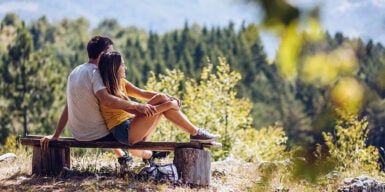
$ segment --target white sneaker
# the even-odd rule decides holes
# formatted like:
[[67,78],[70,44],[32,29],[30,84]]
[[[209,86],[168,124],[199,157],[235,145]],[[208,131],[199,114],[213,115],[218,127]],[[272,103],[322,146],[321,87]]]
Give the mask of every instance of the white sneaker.
[[199,128],[197,134],[194,136],[190,135],[190,141],[197,142],[205,143],[209,143],[220,138],[220,135],[213,134],[208,131],[208,130],[201,128]]

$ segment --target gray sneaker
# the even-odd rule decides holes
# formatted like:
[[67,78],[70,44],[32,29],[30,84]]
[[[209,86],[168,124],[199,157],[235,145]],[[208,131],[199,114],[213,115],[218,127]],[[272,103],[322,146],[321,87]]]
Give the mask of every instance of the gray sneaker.
[[209,143],[221,137],[219,136],[221,135],[216,135],[211,133],[207,130],[199,127],[197,135],[194,136],[190,135],[190,141],[197,142],[205,143]]

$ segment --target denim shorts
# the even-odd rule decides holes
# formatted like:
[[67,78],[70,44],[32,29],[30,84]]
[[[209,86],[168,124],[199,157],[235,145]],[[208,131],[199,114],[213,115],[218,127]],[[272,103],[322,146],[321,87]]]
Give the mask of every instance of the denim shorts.
[[132,120],[133,119],[129,119],[112,128],[110,131],[117,141],[123,144],[130,145],[129,138],[130,124]]

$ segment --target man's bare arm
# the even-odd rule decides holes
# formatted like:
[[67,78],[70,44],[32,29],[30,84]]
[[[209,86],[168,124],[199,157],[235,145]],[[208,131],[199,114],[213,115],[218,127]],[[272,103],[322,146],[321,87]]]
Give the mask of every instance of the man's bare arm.
[[108,107],[116,109],[121,109],[129,112],[133,110],[140,111],[138,112],[143,113],[147,116],[151,116],[155,114],[156,110],[154,106],[147,104],[141,104],[130,100],[126,100],[115,96],[108,93],[107,89],[103,89],[96,92],[96,96],[101,104],[102,104]]
[[68,121],[68,105],[66,104],[64,109],[60,117],[57,125],[56,130],[53,136],[54,138],[58,138],[60,136],[64,129]]
[[68,121],[68,105],[66,104],[61,115],[57,124],[56,129],[54,135],[51,135],[43,137],[40,141],[41,147],[44,150],[46,150],[48,147],[50,141],[57,140],[63,131]]
[[103,89],[96,92],[96,96],[101,104],[102,104],[108,107],[116,109],[129,110],[137,110],[135,109],[139,106],[136,105],[140,104],[133,101],[123,99],[115,96],[108,93],[107,89]]

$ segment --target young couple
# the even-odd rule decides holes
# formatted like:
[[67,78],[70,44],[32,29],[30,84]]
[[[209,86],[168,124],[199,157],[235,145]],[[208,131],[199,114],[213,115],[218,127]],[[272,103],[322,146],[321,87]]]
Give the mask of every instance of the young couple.
[[[181,101],[175,97],[138,88],[125,79],[125,73],[126,67],[123,58],[119,52],[113,50],[113,43],[111,39],[101,36],[95,36],[88,42],[87,49],[89,60],[87,63],[77,66],[70,74],[68,78],[66,91],[67,97],[67,102],[59,120],[54,134],[49,136],[43,137],[40,142],[43,149],[47,149],[50,141],[57,140],[64,129],[68,120],[69,127],[74,138],[81,141],[111,141],[116,140],[122,143],[129,145],[144,141],[149,137],[156,127],[162,115],[189,134],[191,141],[210,142],[219,138],[219,135],[215,135],[204,129],[195,127],[181,111]],[[146,150],[128,150],[132,155],[147,159],[155,158],[156,153]],[[140,103],[130,100],[129,97],[145,99],[147,103]],[[113,149],[116,154],[121,157],[126,153],[119,149]]]

